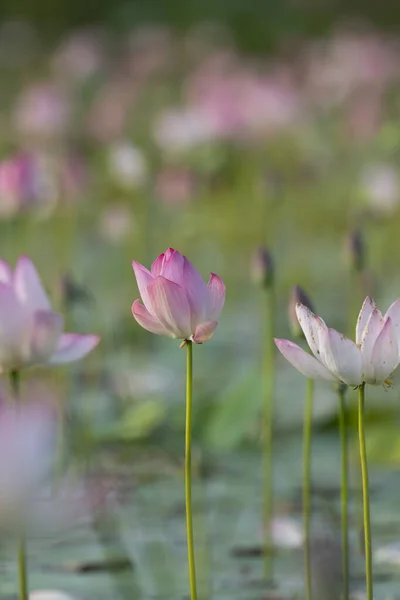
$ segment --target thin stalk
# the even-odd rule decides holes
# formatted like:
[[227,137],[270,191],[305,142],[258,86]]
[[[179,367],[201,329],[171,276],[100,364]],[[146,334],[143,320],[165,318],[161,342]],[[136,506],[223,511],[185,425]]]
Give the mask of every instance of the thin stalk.
[[305,405],[304,414],[303,439],[303,514],[304,536],[304,557],[306,600],[312,600],[311,563],[310,544],[311,505],[311,455],[312,421],[313,404],[314,382],[312,379],[308,379],[307,384]]
[[362,479],[363,501],[363,514],[364,518],[363,522],[364,528],[365,554],[366,582],[367,600],[373,600],[373,588],[372,565],[371,537],[370,514],[369,494],[368,471],[365,437],[364,418],[365,382],[359,388],[358,421],[360,452]]
[[28,590],[27,575],[26,552],[26,544],[24,535],[20,534],[18,542],[18,576],[19,598],[21,600],[28,600]]
[[[25,537],[22,531],[19,535],[17,553],[18,575],[19,600],[28,600],[28,586],[27,575],[26,546]],[[12,370],[10,373],[10,381],[12,390],[16,401],[20,402],[20,373],[16,370]]]
[[273,544],[272,535],[273,507],[273,427],[274,399],[273,394],[274,390],[275,368],[275,347],[273,339],[274,331],[274,290],[272,285],[269,285],[266,290],[266,306],[264,340],[264,348],[262,382],[263,389],[262,410],[262,430],[261,434],[262,442],[263,486],[264,484],[263,495],[264,500],[263,519],[265,536],[264,543],[264,567],[266,576],[272,578],[273,574],[273,557],[268,551]]
[[187,353],[187,368],[186,391],[186,416],[185,439],[185,485],[186,517],[187,539],[190,591],[191,600],[197,600],[195,562],[194,545],[192,507],[191,488],[191,437],[192,415],[192,386],[193,372],[192,345],[192,341],[186,341]]
[[339,403],[339,421],[341,452],[341,521],[342,543],[342,559],[343,581],[343,600],[349,600],[349,562],[348,549],[349,545],[348,534],[348,459],[346,409],[345,403],[346,387],[340,384],[338,391]]

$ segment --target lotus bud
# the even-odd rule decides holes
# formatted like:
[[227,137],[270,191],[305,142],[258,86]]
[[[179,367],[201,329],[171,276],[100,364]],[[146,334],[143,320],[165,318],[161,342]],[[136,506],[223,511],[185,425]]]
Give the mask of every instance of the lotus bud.
[[347,259],[351,268],[352,269],[360,273],[365,267],[365,242],[363,234],[360,230],[356,229],[351,232],[348,236],[346,240],[346,251]]
[[260,246],[252,257],[251,272],[252,278],[255,284],[267,288],[273,285],[274,279],[274,262],[270,253],[266,247]]
[[292,331],[293,336],[299,338],[305,337],[304,336],[297,317],[296,308],[297,304],[299,303],[305,306],[314,312],[313,304],[308,296],[300,286],[297,285],[292,288],[288,305],[288,315],[290,327]]
[[67,274],[63,275],[60,282],[61,294],[66,311],[67,310],[78,304],[86,304],[92,301],[93,298],[89,290],[85,286],[78,283],[76,281],[70,274],[66,273]]

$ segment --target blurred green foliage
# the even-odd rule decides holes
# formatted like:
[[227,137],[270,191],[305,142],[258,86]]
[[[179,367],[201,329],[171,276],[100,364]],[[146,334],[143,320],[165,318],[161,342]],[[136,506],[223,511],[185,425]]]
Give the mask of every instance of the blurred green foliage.
[[376,0],[365,2],[358,0],[349,4],[344,0],[305,0],[296,2],[291,0],[119,0],[111,3],[104,0],[92,0],[85,2],[74,0],[38,0],[32,3],[25,0],[2,0],[0,14],[3,19],[26,19],[35,24],[49,40],[53,40],[62,32],[70,28],[85,25],[104,25],[119,32],[139,25],[153,23],[170,25],[182,30],[203,21],[218,22],[228,26],[233,33],[237,42],[243,49],[253,52],[273,50],[281,41],[315,36],[328,33],[333,25],[340,21],[364,19],[381,28],[391,31],[397,31],[400,25],[400,10],[397,0],[388,0],[383,3]]

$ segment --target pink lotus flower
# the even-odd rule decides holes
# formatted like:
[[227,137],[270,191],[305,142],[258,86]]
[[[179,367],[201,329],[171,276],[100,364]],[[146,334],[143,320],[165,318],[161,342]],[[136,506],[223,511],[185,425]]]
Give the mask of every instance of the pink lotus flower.
[[69,99],[66,93],[59,87],[51,83],[45,82],[39,82],[24,91],[17,102],[14,117],[16,127],[22,138],[30,137],[39,138],[47,138],[64,134],[68,127],[70,120],[71,108]]
[[62,334],[63,317],[59,314],[52,311],[49,299],[43,288],[35,267],[28,257],[19,257],[14,273],[6,261],[0,260],[0,369],[17,369],[38,364],[63,364],[83,358],[87,354],[98,344],[100,338],[96,335],[83,335],[71,333]]
[[212,273],[207,285],[197,271],[186,258],[176,251],[170,248],[158,257],[151,267],[151,272],[137,262],[132,263],[143,305],[138,298],[132,305],[132,313],[137,321],[143,328],[156,334],[202,343],[210,339],[218,325],[217,321],[225,300],[225,285],[221,278]]
[[400,299],[396,300],[389,308],[384,317],[371,297],[366,297],[358,317],[356,329],[356,343],[334,329],[328,328],[324,321],[299,302],[296,308],[297,317],[313,356],[289,340],[274,339],[278,349],[289,362],[308,378],[325,380],[334,382],[339,381],[352,386],[359,386],[364,382],[373,385],[386,384],[390,385],[388,379],[400,363]]

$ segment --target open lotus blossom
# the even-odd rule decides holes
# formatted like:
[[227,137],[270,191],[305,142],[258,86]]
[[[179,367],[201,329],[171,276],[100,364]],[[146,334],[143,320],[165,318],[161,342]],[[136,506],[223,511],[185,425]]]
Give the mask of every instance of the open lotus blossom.
[[289,340],[275,339],[276,345],[285,358],[303,374],[308,378],[342,382],[351,386],[357,387],[364,383],[375,385],[384,384],[390,385],[389,378],[400,362],[400,298],[390,306],[384,317],[371,297],[366,297],[357,320],[356,331],[356,343],[334,329],[328,328],[324,321],[299,302],[296,307],[297,317],[313,356]]
[[187,259],[178,252],[170,248],[156,259],[151,268],[151,272],[137,262],[132,262],[142,302],[138,299],[132,304],[132,313],[137,321],[143,328],[156,334],[202,343],[210,339],[214,333],[217,326],[217,321],[223,306],[225,298],[225,285],[220,277],[212,273],[207,284]]
[[63,316],[51,310],[51,304],[41,283],[35,267],[30,259],[24,256],[19,258],[14,273],[6,261],[0,260],[0,370],[11,369],[18,370],[24,367],[40,364],[62,364],[81,359],[93,349],[99,342],[99,337],[95,335],[84,335],[72,333],[62,333],[63,327]]

